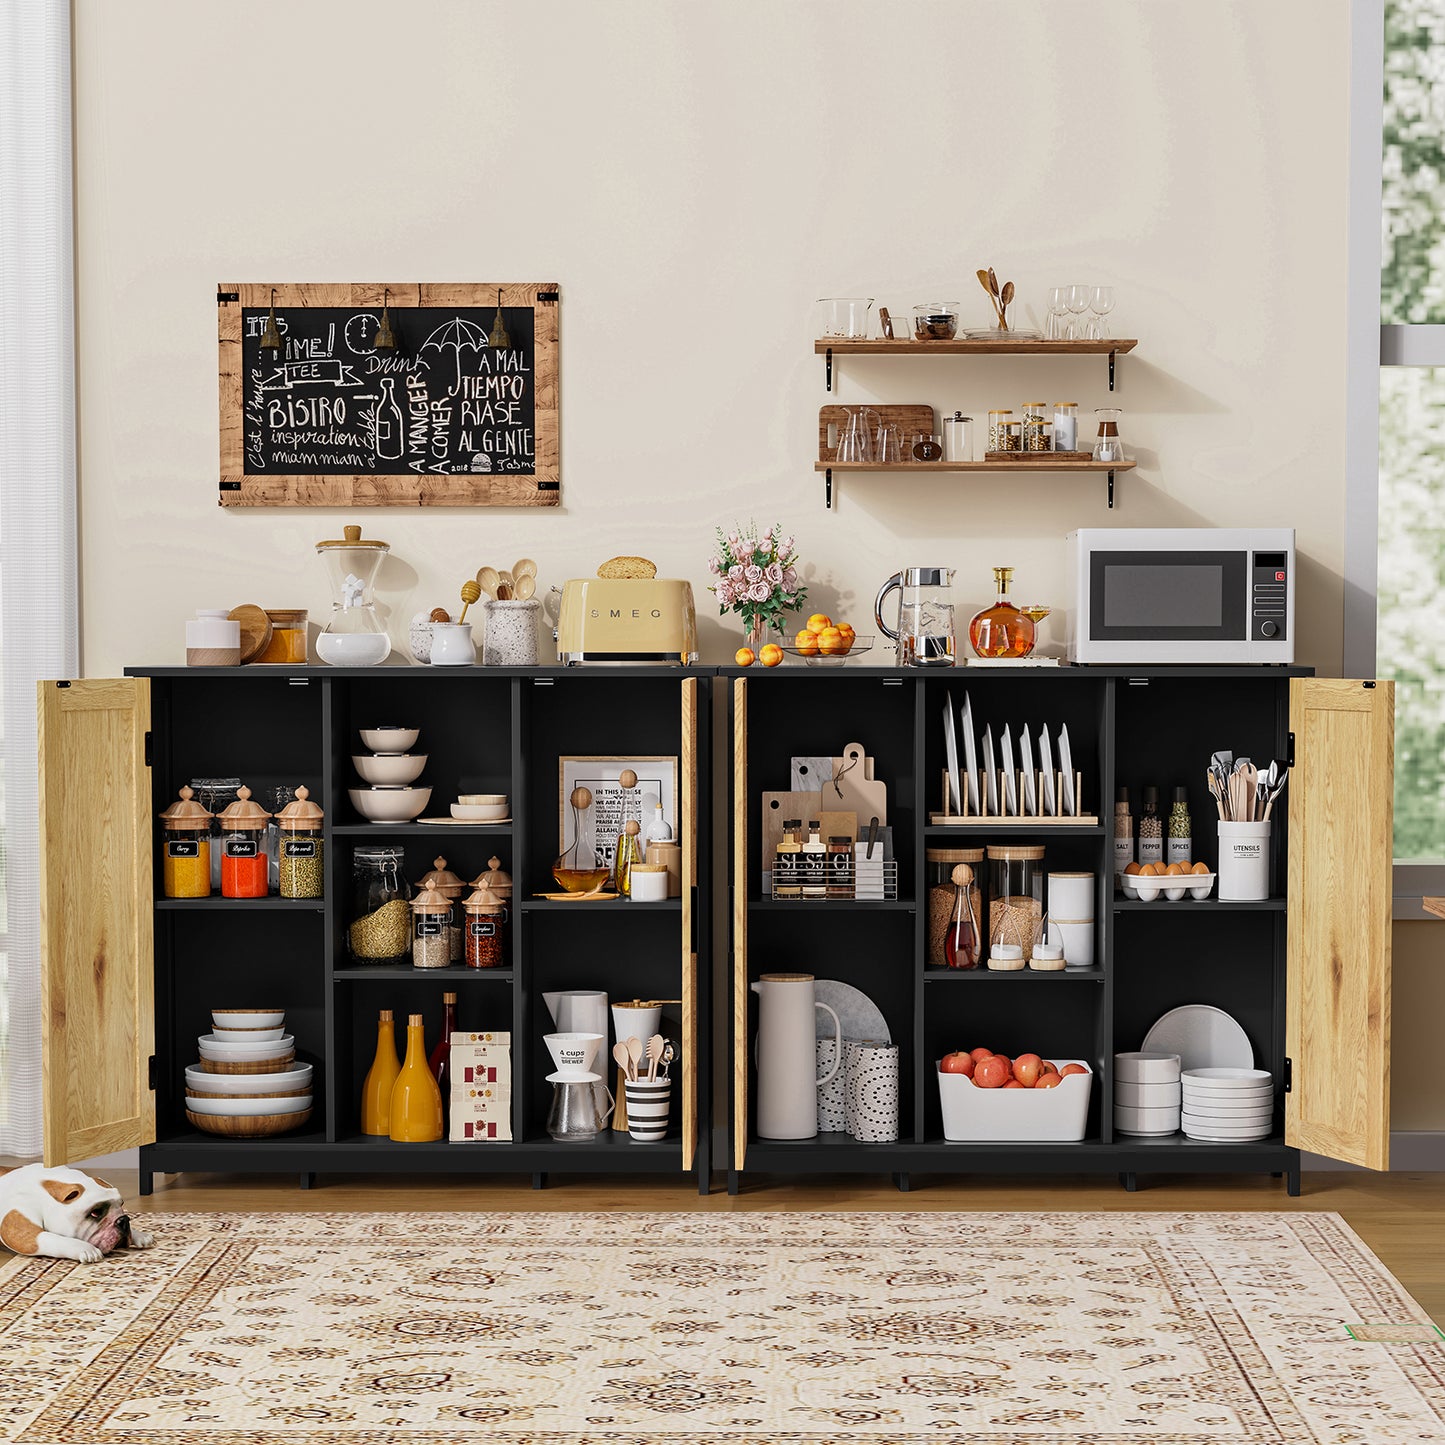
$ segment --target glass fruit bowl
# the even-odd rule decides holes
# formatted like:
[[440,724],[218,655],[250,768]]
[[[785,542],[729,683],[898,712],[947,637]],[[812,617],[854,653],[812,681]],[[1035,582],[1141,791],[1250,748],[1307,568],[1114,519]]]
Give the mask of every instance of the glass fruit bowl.
[[795,641],[783,641],[778,644],[787,655],[800,658],[809,665],[828,664],[837,665],[872,649],[875,638],[871,635],[856,635],[846,651],[825,652],[817,648],[806,650],[799,647]]

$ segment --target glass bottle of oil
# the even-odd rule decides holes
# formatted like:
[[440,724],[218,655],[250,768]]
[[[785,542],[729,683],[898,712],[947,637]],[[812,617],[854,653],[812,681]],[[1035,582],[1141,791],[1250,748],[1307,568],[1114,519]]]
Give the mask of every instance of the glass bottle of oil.
[[772,892],[774,898],[797,899],[802,895],[799,874],[801,843],[799,836],[802,820],[785,820],[783,836],[775,851]]
[[636,819],[628,819],[617,841],[613,878],[617,892],[630,897],[632,865],[643,861],[639,842],[640,824]]
[[801,894],[804,899],[827,899],[827,846],[821,839],[821,822],[815,820],[808,823],[809,837],[800,848],[801,880]]

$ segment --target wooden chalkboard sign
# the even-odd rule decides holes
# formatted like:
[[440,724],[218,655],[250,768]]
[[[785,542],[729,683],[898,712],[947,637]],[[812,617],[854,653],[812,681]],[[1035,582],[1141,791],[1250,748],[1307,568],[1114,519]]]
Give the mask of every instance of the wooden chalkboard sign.
[[[558,454],[558,289],[555,283],[284,285],[230,283],[218,286],[220,397],[220,501],[222,506],[553,506],[560,502]],[[387,351],[374,348],[385,296],[396,345]],[[273,290],[280,349],[262,347]]]

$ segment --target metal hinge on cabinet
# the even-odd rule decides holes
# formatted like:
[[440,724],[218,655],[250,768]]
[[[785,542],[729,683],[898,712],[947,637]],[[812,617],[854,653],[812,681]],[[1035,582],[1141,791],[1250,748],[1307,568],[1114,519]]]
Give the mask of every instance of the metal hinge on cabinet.
[[154,1054],[148,1057],[147,1074],[148,1087],[152,1092],[158,1088],[158,1074],[157,1059]]
[[143,746],[143,757],[144,765],[148,768],[153,766],[153,735],[151,731],[146,731],[144,735]]
[[1285,1094],[1292,1092],[1292,1058],[1285,1057],[1283,1067],[1283,1086]]
[[1287,766],[1292,767],[1295,765],[1295,732],[1289,731],[1287,738]]

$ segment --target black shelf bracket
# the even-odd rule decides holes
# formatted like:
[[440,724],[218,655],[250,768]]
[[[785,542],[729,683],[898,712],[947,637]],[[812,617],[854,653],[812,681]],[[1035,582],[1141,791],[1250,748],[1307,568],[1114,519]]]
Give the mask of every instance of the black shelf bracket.
[[831,466],[825,470],[825,498],[826,508],[831,510],[833,505],[833,472]]
[[1115,503],[1115,471],[1111,468],[1107,474],[1107,487],[1108,507],[1113,510]]
[[825,390],[831,392],[832,388],[833,372],[833,351],[830,346],[825,353]]
[[1108,388],[1111,393],[1115,390],[1116,380],[1116,353],[1112,348],[1108,354]]

